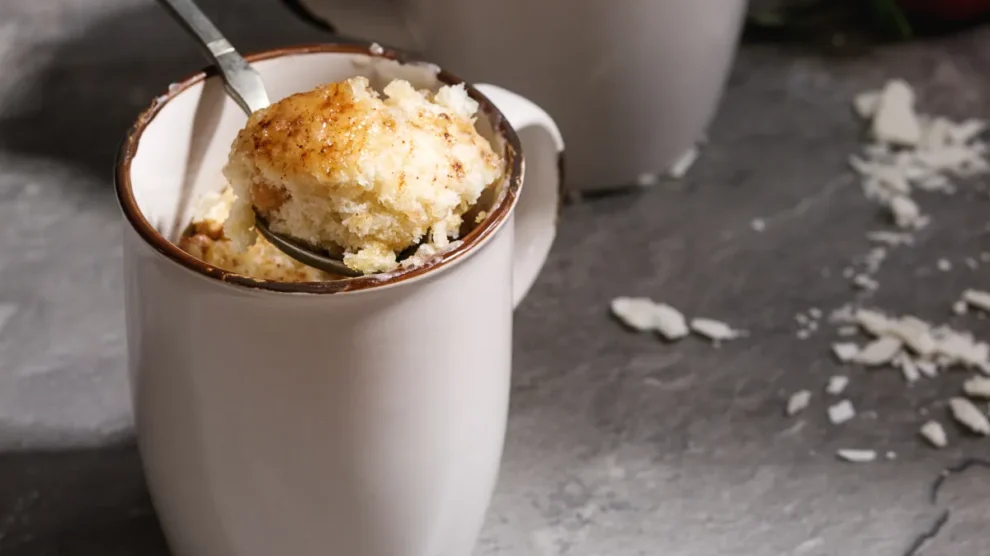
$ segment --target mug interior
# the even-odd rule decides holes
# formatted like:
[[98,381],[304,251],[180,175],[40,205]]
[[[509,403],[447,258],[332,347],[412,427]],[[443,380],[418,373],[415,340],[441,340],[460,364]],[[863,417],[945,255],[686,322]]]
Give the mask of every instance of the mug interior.
[[[499,225],[514,203],[520,181],[521,159],[516,136],[497,109],[469,85],[468,93],[480,103],[475,126],[479,132],[505,160],[503,178],[480,199],[476,209],[488,212],[487,218],[470,229],[462,230],[462,244],[425,265],[387,273],[327,282],[279,283],[259,280],[214,268],[181,251],[176,244],[192,218],[197,201],[207,194],[220,191],[227,183],[221,172],[236,134],[246,124],[247,116],[226,93],[222,81],[217,75],[200,74],[173,86],[136,123],[122,149],[117,171],[117,190],[126,216],[146,241],[181,264],[229,282],[281,291],[331,292],[353,290],[411,277],[455,259],[481,241]],[[416,61],[399,61],[402,56],[375,46],[327,45],[272,52],[247,57],[263,77],[271,101],[355,76],[365,76],[379,92],[391,79],[405,79],[418,89],[436,90],[442,85],[462,82],[434,65]]]

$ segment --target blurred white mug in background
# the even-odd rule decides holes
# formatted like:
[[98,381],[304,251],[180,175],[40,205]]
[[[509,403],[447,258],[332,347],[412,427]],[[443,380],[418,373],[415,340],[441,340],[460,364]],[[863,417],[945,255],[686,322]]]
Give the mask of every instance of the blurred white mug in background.
[[570,190],[606,189],[625,185],[665,172],[703,137],[716,109],[734,57],[747,6],[744,0],[283,0],[314,21],[326,23],[341,34],[420,52],[468,81],[494,81],[516,91],[544,107],[557,122],[567,143],[566,182]]

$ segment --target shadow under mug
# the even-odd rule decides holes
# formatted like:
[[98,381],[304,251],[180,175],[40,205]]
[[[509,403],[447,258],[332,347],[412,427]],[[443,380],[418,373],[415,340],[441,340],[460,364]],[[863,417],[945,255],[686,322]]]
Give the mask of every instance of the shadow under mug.
[[[224,186],[221,171],[232,140],[246,120],[217,77],[206,71],[175,85],[141,115],[124,142],[115,172],[116,189],[125,218],[124,255],[128,356],[138,442],[153,501],[173,551],[179,556],[466,556],[476,541],[494,488],[504,442],[511,370],[512,310],[528,290],[543,264],[555,235],[563,144],[554,122],[534,103],[493,85],[466,86],[480,106],[477,127],[505,157],[506,171],[490,200],[488,214],[456,248],[422,267],[334,282],[293,284],[256,280],[207,265],[180,250],[173,242],[189,220],[194,199]],[[361,74],[379,86],[397,76],[422,89],[461,81],[435,66],[374,45],[305,46],[265,52],[248,58],[264,77],[273,99]]]

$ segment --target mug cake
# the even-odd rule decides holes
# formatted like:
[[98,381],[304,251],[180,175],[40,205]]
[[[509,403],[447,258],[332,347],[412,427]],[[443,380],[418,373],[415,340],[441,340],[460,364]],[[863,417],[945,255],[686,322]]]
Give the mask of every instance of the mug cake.
[[255,230],[256,214],[265,219],[271,231],[341,255],[345,266],[365,274],[393,271],[401,266],[417,265],[451,247],[461,234],[464,221],[483,193],[502,176],[503,160],[474,126],[478,103],[469,97],[463,85],[443,86],[435,92],[415,89],[409,82],[395,78],[379,94],[365,77],[355,77],[290,96],[252,114],[233,142],[223,173],[229,185],[221,194],[204,199],[180,245],[185,251],[215,266],[257,278],[284,281],[320,281],[334,277],[296,262],[268,242]]

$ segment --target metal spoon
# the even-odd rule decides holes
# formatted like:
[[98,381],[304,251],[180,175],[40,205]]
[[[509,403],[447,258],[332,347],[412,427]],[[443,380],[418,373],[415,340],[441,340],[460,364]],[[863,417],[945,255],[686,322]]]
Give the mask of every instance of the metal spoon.
[[[260,75],[235,49],[192,0],[158,0],[160,5],[193,36],[203,49],[207,57],[219,71],[227,92],[248,115],[271,104]],[[304,264],[334,274],[353,277],[362,274],[344,265],[340,259],[317,251],[297,240],[272,232],[264,218],[256,214],[256,229],[272,244],[287,255]]]

